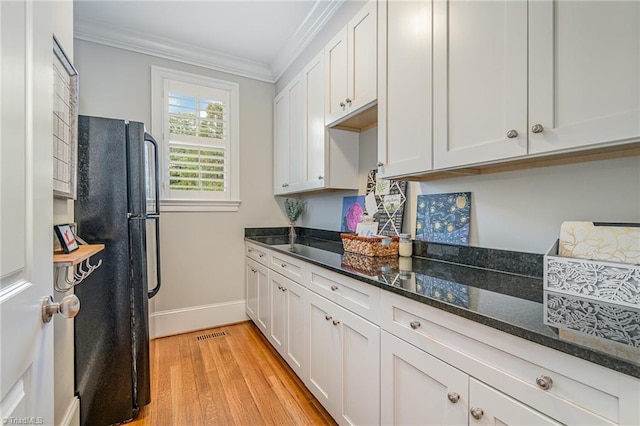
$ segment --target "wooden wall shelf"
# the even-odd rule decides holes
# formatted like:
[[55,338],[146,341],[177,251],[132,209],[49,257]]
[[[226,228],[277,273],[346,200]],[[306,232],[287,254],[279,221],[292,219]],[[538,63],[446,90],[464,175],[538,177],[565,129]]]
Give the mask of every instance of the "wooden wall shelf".
[[89,245],[80,245],[78,249],[68,254],[60,253],[54,253],[54,257],[53,262],[56,267],[67,267],[74,266],[82,262],[97,253],[104,249],[104,244],[91,244]]

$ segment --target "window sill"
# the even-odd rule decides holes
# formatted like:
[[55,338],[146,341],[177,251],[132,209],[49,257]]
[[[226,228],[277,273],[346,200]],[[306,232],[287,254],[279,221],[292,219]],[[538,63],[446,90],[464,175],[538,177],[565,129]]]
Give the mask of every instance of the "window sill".
[[161,200],[160,205],[160,212],[238,212],[241,202],[240,200]]

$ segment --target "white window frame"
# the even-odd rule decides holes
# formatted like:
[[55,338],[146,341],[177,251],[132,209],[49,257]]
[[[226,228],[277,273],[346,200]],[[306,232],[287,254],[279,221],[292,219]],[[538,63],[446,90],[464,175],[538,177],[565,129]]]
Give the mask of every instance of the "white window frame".
[[[237,212],[240,204],[239,183],[240,176],[239,169],[239,85],[236,83],[156,66],[151,66],[151,90],[152,116],[151,125],[152,133],[158,140],[160,147],[159,163],[161,180],[160,184],[161,196],[160,205],[161,211],[178,212],[201,211],[218,211]],[[229,92],[229,101],[228,112],[229,116],[228,129],[229,171],[228,176],[228,196],[223,199],[211,199],[203,193],[203,197],[198,197],[199,192],[193,192],[193,197],[185,198],[168,198],[169,170],[168,164],[169,158],[169,132],[166,105],[167,101],[166,84],[168,80],[187,83],[222,90]]]

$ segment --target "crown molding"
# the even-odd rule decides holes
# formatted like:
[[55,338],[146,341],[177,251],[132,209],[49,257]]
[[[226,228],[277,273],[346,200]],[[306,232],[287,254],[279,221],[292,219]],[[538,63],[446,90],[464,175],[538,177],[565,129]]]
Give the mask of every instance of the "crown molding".
[[74,38],[82,40],[168,59],[253,79],[272,83],[276,82],[268,65],[219,52],[189,45],[171,40],[120,28],[102,22],[82,18],[74,22]]
[[271,63],[271,69],[274,81],[278,80],[300,55],[346,0],[316,0],[314,5],[309,13],[291,36]]

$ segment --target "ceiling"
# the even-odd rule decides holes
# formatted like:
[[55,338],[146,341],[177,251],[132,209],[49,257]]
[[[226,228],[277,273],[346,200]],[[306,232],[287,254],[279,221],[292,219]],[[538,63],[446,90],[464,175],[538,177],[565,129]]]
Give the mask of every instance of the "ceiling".
[[181,0],[166,1],[132,0],[74,0],[74,37],[81,39],[163,57],[274,83],[330,18],[345,0]]

